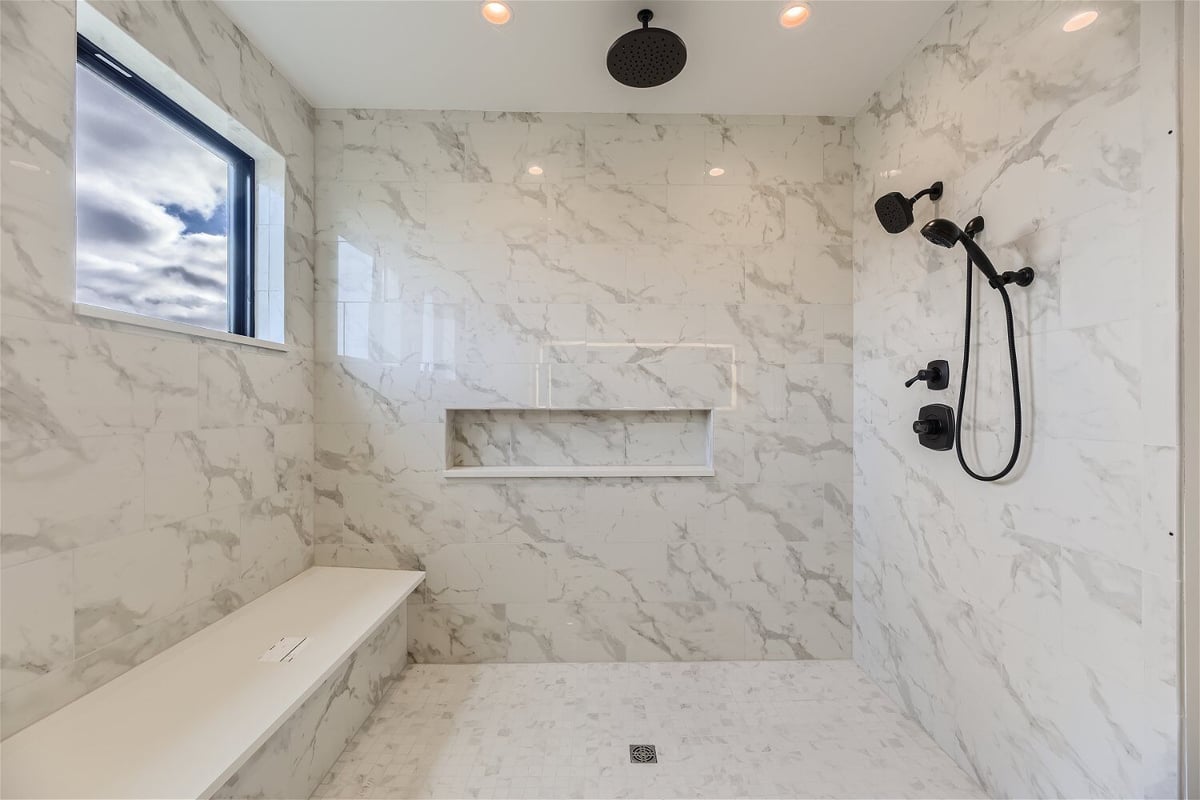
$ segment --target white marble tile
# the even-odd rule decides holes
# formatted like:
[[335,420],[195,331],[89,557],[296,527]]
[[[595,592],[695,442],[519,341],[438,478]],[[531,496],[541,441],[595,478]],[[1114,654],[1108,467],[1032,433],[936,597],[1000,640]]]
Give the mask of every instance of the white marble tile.
[[178,530],[167,528],[120,536],[77,551],[75,571],[75,645],[81,656],[177,610],[184,604],[186,585],[187,542]]
[[[699,664],[558,664],[414,665],[406,670],[319,786],[314,797],[352,797],[374,792],[382,795],[524,797],[777,797],[795,794],[836,797],[982,797],[984,793],[852,665],[846,662],[754,663],[734,662]],[[572,622],[589,614],[577,607],[555,616],[544,606],[514,606],[508,622],[522,633],[509,652],[516,660],[545,661],[553,657],[539,631],[554,630],[556,640],[576,651],[619,660],[626,642],[619,637],[572,634]],[[630,743],[656,743],[658,764],[629,764]]]
[[810,185],[796,185],[787,187],[785,203],[787,239],[807,246],[848,244],[851,238],[851,229],[847,221],[851,219],[852,184],[820,184]]
[[821,182],[824,177],[823,161],[824,141],[823,126],[812,118],[803,122],[781,125],[751,125],[714,128],[705,132],[705,150],[706,168],[719,167],[725,171],[719,176],[706,176],[705,183],[762,185]]
[[[9,564],[33,559],[141,529],[146,521],[147,491],[144,479],[144,450],[141,436],[103,436],[64,441],[49,439],[2,442],[0,448],[3,455],[5,498],[1,511],[4,561]],[[70,497],[71,503],[63,503],[63,497]]]
[[73,104],[75,9],[69,1],[26,6],[17,4],[3,9],[5,51],[0,58],[8,87],[0,108],[0,135],[6,154],[0,173],[6,190],[1,205],[5,221],[0,232],[0,246],[5,265],[0,284],[0,301],[5,315],[64,321],[70,318],[74,275],[74,226],[63,226],[62,220],[73,220],[73,125],[70,110]]
[[282,425],[310,422],[312,418],[311,396],[312,364],[308,360],[288,354],[259,355],[238,348],[201,346],[198,359],[200,418],[200,427],[230,427],[246,425]]
[[273,494],[279,489],[270,429],[257,427],[206,430],[177,434],[151,434],[146,437],[146,516],[148,524],[161,525]]
[[411,122],[370,117],[351,117],[343,122],[340,177],[355,181],[397,181],[442,183],[463,181],[465,177],[466,125],[438,122]]
[[687,304],[695,305],[712,302],[742,302],[746,297],[746,250],[739,247],[717,247],[671,242],[635,245],[629,249],[627,259],[629,301],[639,303]]
[[[580,126],[563,123],[525,122],[467,122],[470,168],[467,173],[475,179],[519,183],[558,183],[582,180],[585,174],[584,131]],[[541,169],[539,173],[531,175],[530,168]]]
[[[821,361],[824,342],[821,307],[793,303],[789,304],[766,304],[716,305],[707,307],[708,340],[710,344],[731,348],[736,364],[765,363],[780,365],[794,363],[815,363]],[[724,351],[713,349],[710,356],[716,360],[724,360],[728,357]]]
[[746,250],[746,302],[758,304],[773,303],[837,304],[846,305],[851,302],[852,284],[852,261],[849,246],[801,246],[777,244]]
[[72,325],[50,324],[14,317],[5,320],[0,343],[4,350],[3,376],[6,388],[2,432],[9,439],[52,437],[65,434],[83,436],[132,433],[149,430],[185,430],[198,425],[197,348],[186,343],[142,336],[124,335]]
[[704,164],[705,129],[697,126],[657,125],[588,125],[585,130],[586,140],[587,182],[597,185],[678,184],[698,184],[703,182],[706,168]]
[[669,219],[666,187],[661,185],[613,185],[570,184],[547,188],[550,193],[550,232],[556,241],[575,243],[636,242],[663,237],[667,233]]
[[606,364],[666,363],[671,364],[695,364],[709,361],[709,353],[706,344],[706,315],[703,306],[639,303],[594,304],[587,307],[586,354],[588,362]]
[[524,602],[543,601],[547,599],[549,571],[545,554],[533,546],[517,544],[448,544],[432,552],[425,560],[427,575],[427,594],[431,602],[454,604]]
[[61,553],[3,569],[0,574],[3,596],[2,613],[5,633],[2,645],[2,674],[5,692],[31,682],[69,663],[75,655],[73,554]]
[[429,184],[426,194],[427,233],[432,241],[443,243],[473,242],[532,243],[543,241],[548,232],[552,215],[546,191],[542,187],[516,184],[464,184]]
[[482,364],[570,362],[584,360],[584,343],[589,317],[587,307],[577,304],[550,304],[520,303],[516,304],[474,304],[467,307],[463,333],[463,348],[455,360],[461,363],[478,363]]
[[506,605],[439,604],[409,604],[410,655],[416,663],[430,662],[446,664],[504,661],[508,647]]
[[620,245],[604,244],[555,244],[547,245],[511,246],[509,256],[509,268],[504,281],[509,298],[516,302],[576,303],[622,301],[626,296],[626,253]]
[[670,186],[667,192],[667,208],[674,238],[712,244],[762,244],[776,241],[784,236],[784,194],[776,188],[767,186],[681,186]]

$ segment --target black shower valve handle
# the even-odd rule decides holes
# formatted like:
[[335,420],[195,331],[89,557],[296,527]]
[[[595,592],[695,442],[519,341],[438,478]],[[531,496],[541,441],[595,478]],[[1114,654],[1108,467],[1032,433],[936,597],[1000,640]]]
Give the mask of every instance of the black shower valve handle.
[[926,368],[918,370],[917,374],[905,382],[906,389],[919,381],[924,381],[930,390],[939,390],[947,388],[949,384],[949,366],[946,360],[934,360],[927,363]]
[[909,388],[918,381],[928,381],[931,377],[936,375],[936,373],[931,373],[931,371],[926,369],[920,369],[915,376],[909,379],[905,383],[905,387]]

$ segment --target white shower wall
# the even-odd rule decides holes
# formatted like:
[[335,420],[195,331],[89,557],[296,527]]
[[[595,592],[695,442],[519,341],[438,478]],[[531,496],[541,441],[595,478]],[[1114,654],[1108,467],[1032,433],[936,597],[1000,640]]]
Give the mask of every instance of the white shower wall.
[[[1177,792],[1177,404],[1175,8],[1173,3],[1102,3],[1096,24],[1068,35],[1060,27],[1079,8],[1069,3],[962,3],[952,8],[856,119],[854,403],[855,659],[990,791],[1003,796],[1167,797]],[[1030,288],[1013,287],[1025,416],[1022,462],[1011,478],[995,484],[977,483],[961,473],[953,454],[921,449],[909,427],[920,404],[955,401],[961,360],[964,253],[932,247],[916,230],[890,237],[878,225],[870,203],[885,191],[913,192],[937,179],[946,182],[945,196],[935,208],[920,200],[917,223],[941,215],[961,224],[981,213],[988,225],[978,240],[1000,270],[1032,265],[1039,276]],[[984,285],[977,300],[981,318],[973,349],[966,457],[988,473],[1005,464],[1012,426],[1001,298]],[[902,384],[932,357],[951,361],[951,388],[942,393]]]
[[[413,656],[421,661],[607,661],[847,657],[850,631],[850,128],[846,119],[330,110],[318,112],[317,563],[425,568],[424,603],[410,603]],[[445,482],[445,408],[522,410],[512,435],[475,443],[521,463],[602,463],[606,460],[661,460],[688,446],[672,414],[627,429],[602,409],[714,408],[715,478]]]
[[262,197],[258,220],[286,227],[282,264],[286,289],[266,301],[284,300],[287,353],[80,317],[73,311],[75,227],[74,129],[77,3],[69,2],[0,2],[3,91],[2,117],[3,175],[0,357],[4,393],[0,396],[2,597],[3,735],[16,731],[123,673],[303,570],[313,561],[312,462],[313,113],[307,103],[212,3],[96,2],[93,7],[287,160],[285,197]]

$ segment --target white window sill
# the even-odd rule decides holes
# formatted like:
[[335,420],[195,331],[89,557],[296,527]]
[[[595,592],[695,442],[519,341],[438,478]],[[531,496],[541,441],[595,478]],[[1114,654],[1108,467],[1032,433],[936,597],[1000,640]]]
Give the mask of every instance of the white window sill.
[[286,344],[257,338],[159,319],[77,302],[74,307],[77,315],[131,326],[242,345],[287,353],[290,349]]

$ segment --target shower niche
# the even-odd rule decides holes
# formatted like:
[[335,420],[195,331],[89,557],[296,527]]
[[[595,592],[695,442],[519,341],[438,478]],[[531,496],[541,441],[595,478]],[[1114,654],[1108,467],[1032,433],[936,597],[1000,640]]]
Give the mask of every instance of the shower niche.
[[446,460],[445,477],[490,479],[556,477],[699,477],[714,475],[712,452],[712,409],[613,409],[609,410],[529,409],[446,409]]

